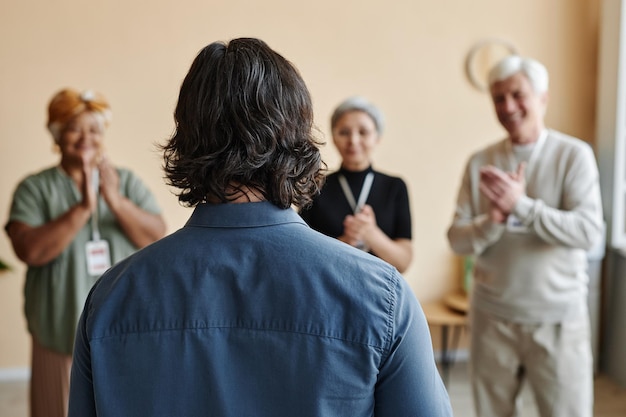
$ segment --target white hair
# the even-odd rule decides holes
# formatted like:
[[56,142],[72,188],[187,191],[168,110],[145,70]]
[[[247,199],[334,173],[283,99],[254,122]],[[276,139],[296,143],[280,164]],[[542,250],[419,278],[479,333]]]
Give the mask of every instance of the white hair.
[[537,93],[543,93],[548,91],[549,79],[548,73],[546,67],[542,64],[534,59],[523,57],[516,55],[509,55],[501,60],[493,66],[488,75],[488,83],[490,87],[495,83],[508,78],[518,73],[524,74],[529,81],[533,89]]
[[344,101],[336,108],[331,117],[331,129],[334,128],[339,119],[346,113],[353,111],[361,111],[367,114],[374,122],[378,133],[382,134],[384,123],[383,114],[377,107],[364,98],[359,96],[353,96]]

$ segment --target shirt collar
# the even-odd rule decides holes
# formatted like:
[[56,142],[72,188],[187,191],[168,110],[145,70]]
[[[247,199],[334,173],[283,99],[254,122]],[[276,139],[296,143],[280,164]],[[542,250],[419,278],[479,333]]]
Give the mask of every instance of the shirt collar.
[[289,223],[297,223],[306,224],[298,214],[292,208],[282,209],[266,200],[262,202],[246,203],[231,203],[215,204],[203,203],[196,206],[192,215],[184,227],[226,227],[234,228],[266,226]]

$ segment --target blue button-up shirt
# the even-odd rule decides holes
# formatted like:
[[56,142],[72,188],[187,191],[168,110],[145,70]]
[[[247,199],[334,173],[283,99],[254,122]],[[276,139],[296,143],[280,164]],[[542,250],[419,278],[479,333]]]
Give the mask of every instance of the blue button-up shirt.
[[299,416],[452,416],[449,400],[435,365],[429,331],[420,306],[404,279],[387,263],[310,229],[292,209],[282,210],[267,202],[237,204],[199,205],[184,228],[142,250],[113,267],[95,286],[87,301],[78,327],[70,389],[70,417],[107,416],[113,417],[134,416]]

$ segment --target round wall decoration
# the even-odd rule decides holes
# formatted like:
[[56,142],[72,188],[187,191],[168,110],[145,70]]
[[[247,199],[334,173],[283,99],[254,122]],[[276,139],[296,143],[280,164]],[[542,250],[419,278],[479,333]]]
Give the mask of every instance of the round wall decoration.
[[466,74],[471,84],[477,89],[481,91],[488,91],[487,79],[488,72],[493,65],[505,56],[518,54],[517,48],[510,42],[503,39],[495,38],[488,38],[475,43],[466,56],[465,65]]

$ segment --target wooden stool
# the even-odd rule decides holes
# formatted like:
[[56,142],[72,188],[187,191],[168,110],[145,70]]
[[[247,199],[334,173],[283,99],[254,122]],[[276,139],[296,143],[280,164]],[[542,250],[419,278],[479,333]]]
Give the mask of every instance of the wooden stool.
[[[430,326],[441,326],[441,364],[442,378],[447,387],[449,373],[449,369],[453,365],[455,360],[454,353],[458,347],[461,330],[467,325],[467,317],[466,313],[468,305],[467,296],[461,293],[454,293],[441,300],[422,304],[422,308],[426,317],[427,321]],[[449,330],[452,330],[452,345],[448,346]],[[450,303],[454,303],[455,309],[449,306]]]

